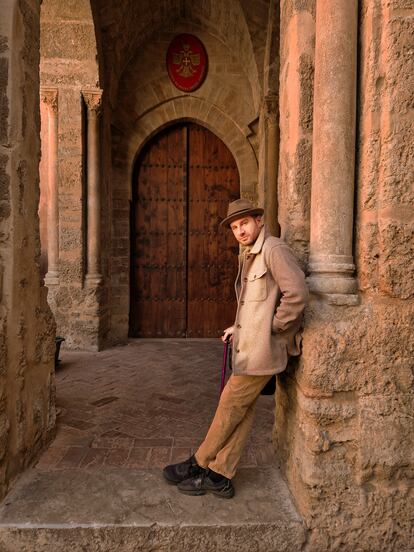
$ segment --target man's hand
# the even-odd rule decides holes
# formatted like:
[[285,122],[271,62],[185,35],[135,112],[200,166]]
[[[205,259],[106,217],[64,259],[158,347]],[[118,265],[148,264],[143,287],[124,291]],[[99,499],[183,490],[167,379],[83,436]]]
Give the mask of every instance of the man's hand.
[[224,332],[221,338],[223,342],[230,341],[231,343],[232,339],[232,335],[234,331],[234,326],[232,326],[224,330]]

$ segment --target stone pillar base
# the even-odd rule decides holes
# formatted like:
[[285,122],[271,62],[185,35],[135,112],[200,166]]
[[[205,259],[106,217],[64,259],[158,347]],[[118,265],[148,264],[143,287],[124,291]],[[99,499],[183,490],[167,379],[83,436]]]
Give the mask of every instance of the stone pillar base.
[[352,257],[341,255],[335,255],[313,256],[311,255],[309,264],[310,274],[308,281],[311,291],[315,293],[340,295],[347,294],[355,294],[357,291],[357,282],[353,275],[355,270],[355,267],[352,261]]
[[[313,294],[325,302],[330,305],[337,306],[355,306],[360,303],[360,299],[358,294],[346,294],[326,293],[315,291],[311,289]],[[310,289],[312,284],[308,278],[308,282]]]
[[357,287],[356,280],[351,276],[339,273],[327,272],[317,274],[313,273],[307,279],[311,291],[315,293],[342,294],[353,294],[357,292]]
[[96,287],[100,286],[103,282],[103,278],[101,274],[87,274],[85,278],[85,285],[88,287]]
[[49,271],[45,276],[44,278],[44,282],[45,286],[49,287],[50,286],[59,285],[59,277],[58,272],[53,271]]

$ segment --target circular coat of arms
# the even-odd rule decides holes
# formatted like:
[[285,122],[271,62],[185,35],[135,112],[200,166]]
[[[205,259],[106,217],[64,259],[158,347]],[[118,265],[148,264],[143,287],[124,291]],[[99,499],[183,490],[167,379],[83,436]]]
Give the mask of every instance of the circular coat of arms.
[[203,44],[198,38],[190,34],[179,34],[170,43],[167,53],[166,63],[169,76],[174,85],[181,91],[190,92],[195,90],[200,87],[204,80],[207,72],[207,54]]

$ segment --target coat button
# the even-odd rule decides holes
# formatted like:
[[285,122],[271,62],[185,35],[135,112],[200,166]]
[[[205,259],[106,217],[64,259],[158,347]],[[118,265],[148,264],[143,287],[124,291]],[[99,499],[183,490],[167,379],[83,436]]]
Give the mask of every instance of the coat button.
[[240,301],[240,305],[244,305],[244,301],[242,301],[244,300]]
[[240,349],[236,349],[236,353],[239,353],[240,351]]
[[239,324],[237,324],[237,328],[239,328],[240,330],[241,326],[240,324]]
[[245,276],[243,279],[244,282],[247,282],[248,280],[247,276],[246,278]]

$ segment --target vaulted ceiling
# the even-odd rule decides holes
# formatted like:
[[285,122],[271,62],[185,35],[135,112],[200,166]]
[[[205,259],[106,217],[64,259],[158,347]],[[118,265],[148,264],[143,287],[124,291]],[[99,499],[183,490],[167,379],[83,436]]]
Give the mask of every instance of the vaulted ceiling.
[[151,41],[161,29],[172,29],[177,22],[186,21],[209,32],[225,44],[230,51],[242,56],[247,78],[255,85],[262,84],[263,68],[269,13],[269,0],[139,0],[92,0],[92,9],[97,27],[97,40],[105,70],[106,79],[110,79],[112,86],[116,85],[123,71],[145,41]]
[[273,0],[67,0],[42,0],[41,30],[42,80],[53,84],[68,82],[102,86],[111,99],[115,99],[122,74],[143,47],[158,39],[161,33],[167,31],[171,32],[179,25],[181,29],[188,27],[209,34],[222,44],[226,51],[237,57],[251,88],[254,102],[257,108],[264,86],[266,46],[269,30],[269,9],[276,4]]

